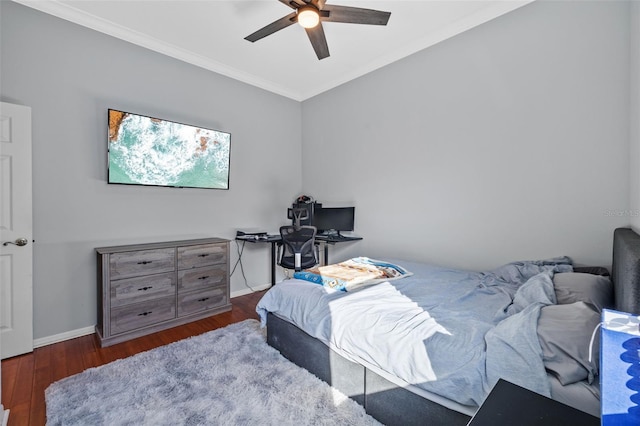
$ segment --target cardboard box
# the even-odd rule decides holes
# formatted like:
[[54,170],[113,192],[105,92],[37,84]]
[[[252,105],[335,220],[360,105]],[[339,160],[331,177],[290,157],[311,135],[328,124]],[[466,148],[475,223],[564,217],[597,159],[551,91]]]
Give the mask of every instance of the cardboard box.
[[604,309],[602,315],[601,349],[600,356],[601,404],[601,425],[606,426],[640,426],[640,317],[627,313]]

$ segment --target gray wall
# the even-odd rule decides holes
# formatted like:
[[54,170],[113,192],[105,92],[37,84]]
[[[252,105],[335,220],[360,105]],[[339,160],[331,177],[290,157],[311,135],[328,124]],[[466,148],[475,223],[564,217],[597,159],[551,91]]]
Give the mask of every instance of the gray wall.
[[[95,247],[115,244],[169,240],[205,236],[233,238],[237,227],[265,227],[272,230],[286,221],[285,208],[300,193],[301,109],[300,103],[204,70],[10,2],[1,1],[1,54],[0,85],[2,101],[31,106],[33,118],[34,284],[34,337],[40,338],[90,326],[96,322],[96,296]],[[107,185],[106,180],[106,113],[110,107],[227,131],[232,133],[230,191]],[[250,286],[263,285],[269,281],[268,246],[246,248],[243,261]],[[232,278],[232,293],[246,288],[239,273]],[[232,262],[237,258],[232,242]],[[285,163],[288,167],[273,167]]]
[[303,190],[326,204],[353,203],[356,207],[356,230],[365,240],[337,250],[335,260],[357,254],[415,259],[464,268],[485,269],[513,260],[569,255],[578,263],[610,265],[613,231],[614,227],[629,225],[629,217],[617,213],[629,210],[630,177],[629,146],[630,35],[629,2],[535,2],[303,103]]
[[631,5],[631,45],[630,49],[631,65],[631,73],[630,71],[631,84],[630,133],[631,153],[630,157],[631,183],[630,201],[631,223],[636,232],[640,232],[640,2],[634,1]]
[[[537,2],[300,104],[10,2],[0,2],[0,96],[3,101],[27,105],[33,108],[34,224],[34,302],[35,338],[42,338],[95,324],[95,262],[94,246],[212,235],[231,238],[239,227],[263,227],[273,231],[284,221],[284,207],[303,190],[328,205],[354,204],[357,208],[356,228],[365,241],[332,248],[332,261],[355,255],[403,257],[474,269],[492,267],[511,260],[568,254],[581,263],[609,264],[612,228],[640,220],[611,213],[640,208],[638,105],[638,48],[630,45],[630,32],[638,34],[638,4],[632,5],[637,17],[630,19],[628,2]],[[231,191],[112,186],[106,184],[106,110],[109,106],[232,132]],[[260,286],[270,279],[267,248],[248,246],[242,256],[250,285]],[[238,273],[232,278],[232,291],[239,293],[245,286]],[[288,168],[271,167],[287,162]]]

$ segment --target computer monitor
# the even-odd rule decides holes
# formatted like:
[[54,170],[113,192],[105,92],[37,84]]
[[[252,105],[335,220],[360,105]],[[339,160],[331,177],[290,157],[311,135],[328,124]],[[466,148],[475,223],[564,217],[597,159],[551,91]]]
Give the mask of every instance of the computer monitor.
[[312,224],[317,228],[319,232],[337,231],[339,235],[341,231],[353,231],[354,227],[355,207],[332,207],[330,208],[325,207],[315,210]]

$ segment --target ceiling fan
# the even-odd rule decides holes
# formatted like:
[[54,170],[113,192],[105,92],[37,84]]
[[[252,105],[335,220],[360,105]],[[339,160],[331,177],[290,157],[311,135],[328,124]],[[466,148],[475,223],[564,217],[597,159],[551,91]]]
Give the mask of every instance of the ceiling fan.
[[295,11],[279,19],[244,38],[249,41],[254,42],[285,28],[297,22],[304,28],[319,60],[329,57],[329,50],[321,22],[334,22],[377,25],[386,25],[392,12],[386,12],[375,10],[345,6],[327,5],[325,0],[278,0]]

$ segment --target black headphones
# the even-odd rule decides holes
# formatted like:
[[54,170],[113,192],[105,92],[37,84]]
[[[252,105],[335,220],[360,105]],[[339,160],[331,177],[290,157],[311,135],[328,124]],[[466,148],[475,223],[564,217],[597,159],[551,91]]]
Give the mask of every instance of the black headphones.
[[313,201],[313,198],[309,196],[305,195],[301,195],[297,197],[296,202],[297,203],[309,203]]

